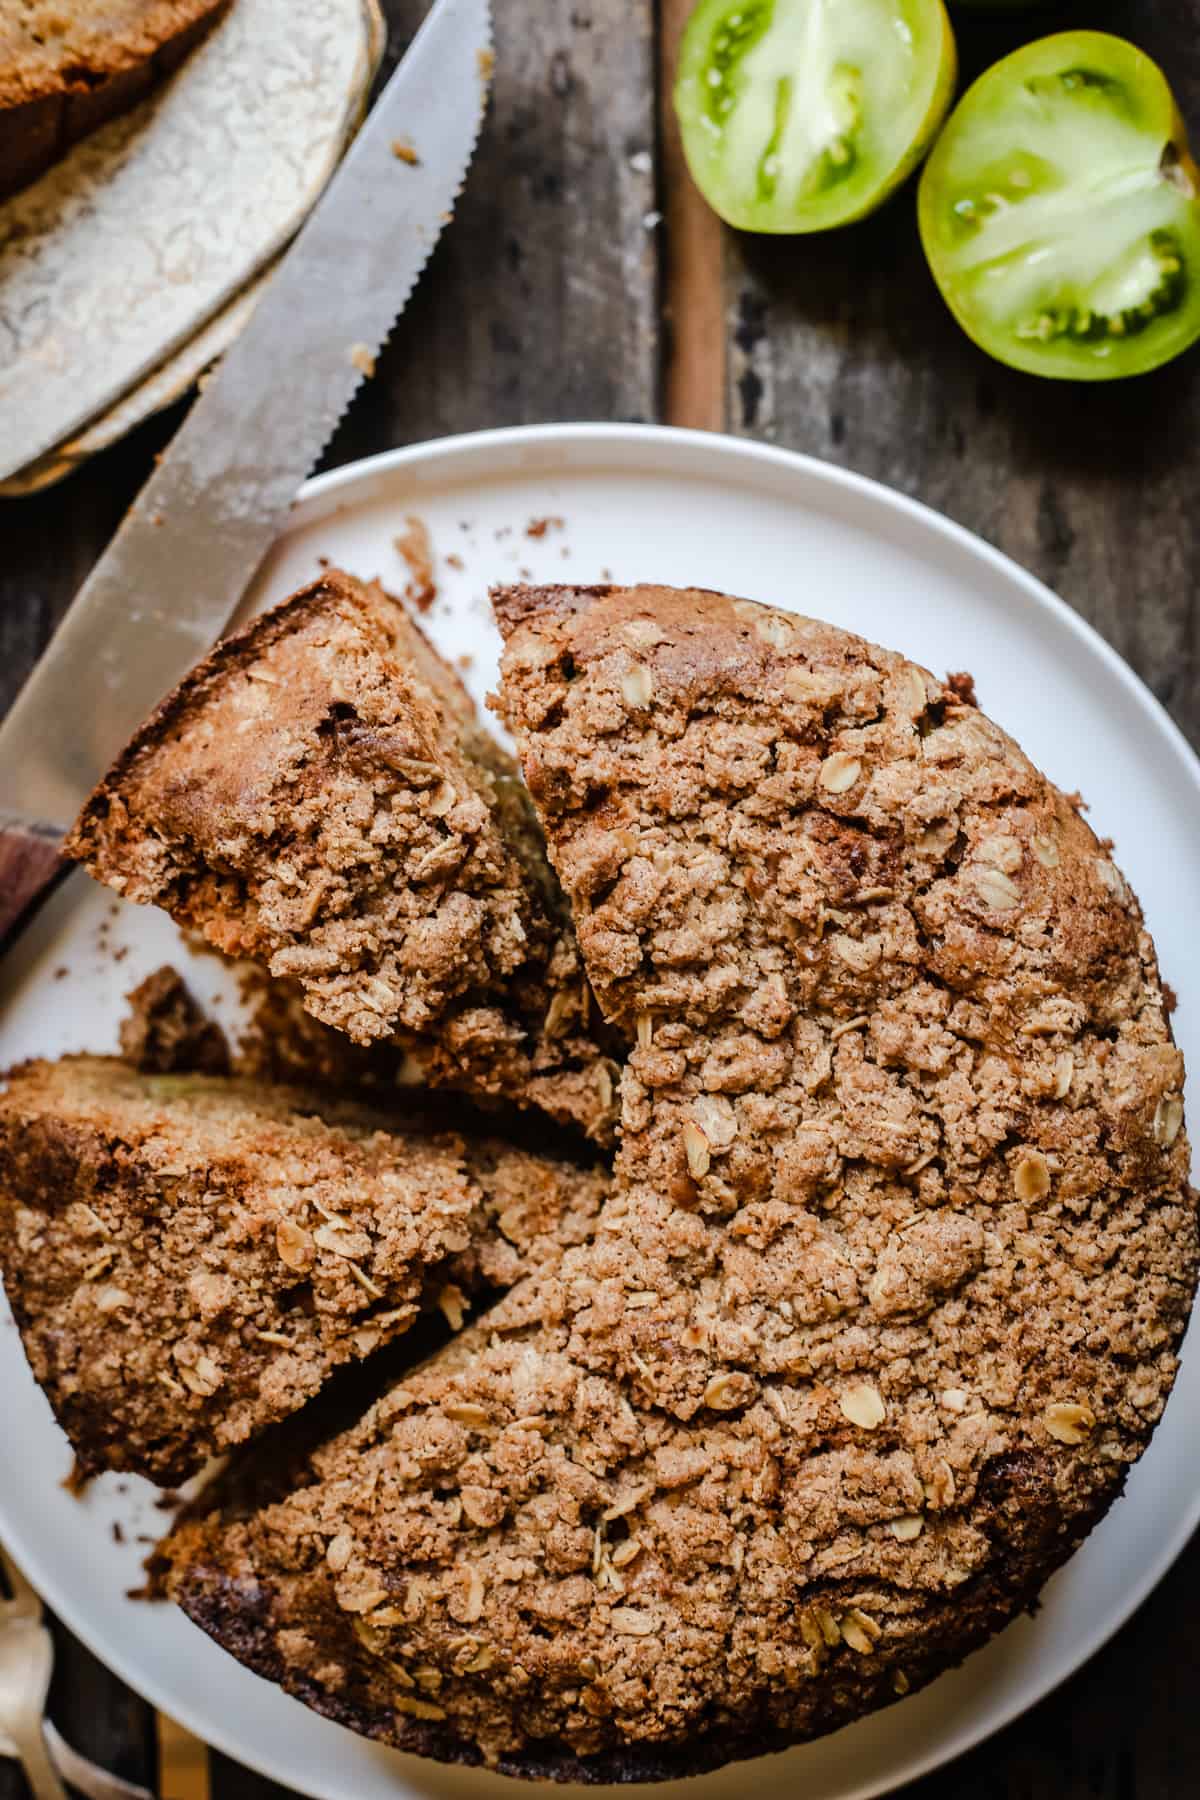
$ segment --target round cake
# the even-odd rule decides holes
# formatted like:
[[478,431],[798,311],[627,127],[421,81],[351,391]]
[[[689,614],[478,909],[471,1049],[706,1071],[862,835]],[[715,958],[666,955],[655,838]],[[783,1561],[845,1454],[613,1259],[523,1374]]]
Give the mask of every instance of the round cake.
[[495,596],[506,646],[500,695],[601,1011],[628,1043],[614,1184],[592,1240],[512,1290],[485,1319],[338,1434],[280,1445],[238,1470],[169,1541],[169,1587],[189,1613],[238,1656],[330,1716],[401,1747],[528,1776],[611,1781],[683,1775],[827,1732],[929,1681],[1025,1609],[1120,1492],[1168,1397],[1197,1279],[1197,1223],[1169,1007],[1136,899],[1081,813],[976,706],[967,677],[945,679],[823,623],[704,591],[515,587]]

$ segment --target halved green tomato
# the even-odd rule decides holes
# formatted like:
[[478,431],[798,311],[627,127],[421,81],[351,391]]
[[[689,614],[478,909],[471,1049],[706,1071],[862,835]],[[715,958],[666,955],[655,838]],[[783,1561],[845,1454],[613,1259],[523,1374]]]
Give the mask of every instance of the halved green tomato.
[[1100,380],[1143,373],[1171,359],[1200,338],[1200,173],[1190,156],[1184,126],[1162,71],[1133,45],[1105,33],[1065,32],[1024,47],[985,72],[957,105],[922,174],[919,198],[920,230],[927,258],[942,295],[969,336],[987,352],[1010,366],[1058,379]]
[[683,34],[675,99],[689,169],[711,207],[733,226],[765,233],[801,233],[827,229],[861,217],[879,205],[919,162],[948,110],[956,75],[955,41],[942,0],[700,0]]

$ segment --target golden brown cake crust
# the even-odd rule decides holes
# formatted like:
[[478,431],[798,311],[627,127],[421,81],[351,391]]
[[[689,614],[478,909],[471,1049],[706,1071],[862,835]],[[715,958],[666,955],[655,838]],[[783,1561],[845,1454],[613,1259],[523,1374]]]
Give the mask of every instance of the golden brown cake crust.
[[1166,1402],[1195,1287],[1198,1243],[1181,1096],[1183,1073],[1137,900],[1077,811],[955,685],[828,626],[710,593],[645,590],[512,589],[496,597],[506,641],[501,694],[600,1004],[631,1040],[616,1178],[592,1241],[511,1293],[475,1334],[413,1376],[274,1490],[228,1488],[169,1545],[174,1594],[227,1647],[320,1709],[392,1743],[528,1774],[649,1780],[825,1732],[934,1677],[1022,1610],[1115,1498]]
[[174,68],[228,8],[228,0],[31,0],[7,0],[0,21],[0,196],[35,178],[79,138],[135,104]]
[[[494,1314],[435,1367],[411,1377],[352,1430],[308,1457],[272,1439],[184,1515],[164,1548],[168,1591],[194,1621],[242,1663],[338,1724],[416,1755],[489,1768],[520,1779],[593,1784],[658,1782],[694,1775],[819,1736],[928,1682],[1034,1603],[1042,1584],[1100,1516],[1078,1517],[1067,1530],[1048,1472],[1035,1456],[1000,1458],[983,1472],[974,1512],[995,1545],[990,1574],[953,1594],[892,1597],[905,1674],[827,1642],[858,1586],[853,1578],[820,1584],[803,1619],[810,1661],[800,1682],[788,1647],[797,1630],[787,1602],[788,1567],[780,1558],[766,1620],[747,1619],[726,1641],[737,1663],[756,1639],[764,1655],[772,1628],[783,1633],[775,1680],[792,1664],[786,1698],[761,1679],[736,1712],[724,1702],[720,1644],[699,1664],[694,1619],[630,1639],[639,1601],[638,1556],[615,1570],[610,1557],[647,1530],[656,1549],[675,1541],[681,1567],[642,1569],[645,1590],[678,1583],[685,1555],[710,1589],[728,1578],[686,1547],[704,1513],[723,1518],[721,1484],[746,1466],[769,1469],[777,1438],[762,1459],[748,1458],[745,1433],[689,1437],[690,1482],[677,1476],[670,1429],[646,1417],[653,1502],[636,1485],[605,1507],[608,1492],[588,1481],[588,1464],[603,1464],[611,1438],[580,1467],[580,1401],[590,1449],[604,1399],[594,1382],[587,1396],[529,1378],[530,1346],[513,1343],[506,1360],[482,1348],[499,1321]],[[474,1561],[488,1534],[455,1527],[458,1506],[486,1517],[490,1493],[476,1483],[486,1435],[488,1457],[508,1465],[504,1486],[530,1521],[520,1547],[506,1517],[492,1532],[508,1555]],[[649,1693],[690,1679],[712,1682],[713,1704],[696,1709],[685,1732],[660,1735]],[[463,1415],[495,1403],[502,1361],[523,1364],[519,1406],[463,1433]],[[432,1505],[393,1508],[396,1478],[416,1485],[414,1459],[431,1466]],[[610,1589],[597,1630],[581,1655],[579,1589]],[[628,1735],[615,1739],[595,1728],[621,1691],[632,1716]],[[426,1566],[447,1561],[447,1545],[463,1538],[450,1582],[427,1581]],[[373,1532],[381,1546],[367,1586],[357,1551]],[[563,1740],[561,1694],[575,1686],[573,1743]],[[483,1381],[452,1379],[483,1351]],[[483,1582],[499,1573],[499,1593],[475,1586],[474,1567]],[[565,1499],[552,1513],[544,1495],[557,1489]],[[760,1495],[749,1492],[743,1527]]]
[[259,961],[276,977],[298,982],[308,1011],[362,1045],[406,1040],[432,1080],[536,1106],[603,1139],[614,1119],[614,1068],[591,1028],[595,1021],[566,913],[513,763],[482,729],[466,691],[395,599],[333,570],[220,645],[157,710],[91,797],[65,849],[131,901],[157,904],[226,953]]
[[172,1483],[305,1404],[340,1364],[363,1358],[408,1330],[422,1309],[440,1306],[457,1329],[473,1295],[553,1263],[590,1230],[606,1179],[599,1173],[482,1138],[431,1132],[315,1092],[202,1075],[144,1076],[111,1059],[80,1057],[26,1065],[10,1074],[0,1102],[0,1268],[31,1364],[86,1471],[120,1468]]

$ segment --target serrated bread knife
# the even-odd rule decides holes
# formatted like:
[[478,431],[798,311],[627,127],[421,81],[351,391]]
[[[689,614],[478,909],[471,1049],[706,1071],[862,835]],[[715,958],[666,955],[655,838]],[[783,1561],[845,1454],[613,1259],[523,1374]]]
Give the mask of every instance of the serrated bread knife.
[[60,842],[89,792],[133,731],[218,638],[279,531],[298,490],[400,315],[456,201],[479,135],[491,65],[489,0],[438,0],[243,331],[194,405],[69,611],[0,730],[0,940],[11,935],[58,873]]

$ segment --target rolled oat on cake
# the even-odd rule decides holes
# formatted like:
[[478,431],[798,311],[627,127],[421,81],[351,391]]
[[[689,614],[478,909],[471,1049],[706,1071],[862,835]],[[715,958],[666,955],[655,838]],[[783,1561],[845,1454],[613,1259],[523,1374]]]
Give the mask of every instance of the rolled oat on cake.
[[168,1543],[172,1590],[188,1613],[243,1660],[329,1716],[403,1748],[532,1777],[626,1781],[686,1774],[827,1732],[929,1681],[1024,1610],[1118,1495],[1165,1405],[1197,1281],[1197,1221],[1183,1124],[1182,1069],[1138,902],[1079,812],[954,685],[828,625],[715,594],[652,588],[510,588],[495,596],[506,645],[500,694],[597,998],[634,1046],[623,1077],[617,1174],[593,1239],[515,1289],[485,1322],[272,1485],[231,1482]]
[[110,1058],[69,1057],[55,1063],[31,1062],[10,1073],[0,1096],[0,1271],[33,1370],[86,1473],[119,1468],[171,1484],[305,1404],[340,1365],[367,1357],[408,1330],[422,1311],[440,1308],[456,1327],[480,1290],[508,1286],[532,1268],[548,1268],[589,1230],[606,1183],[603,1173],[464,1133],[433,1132],[320,1092],[218,1076],[141,1074]]

